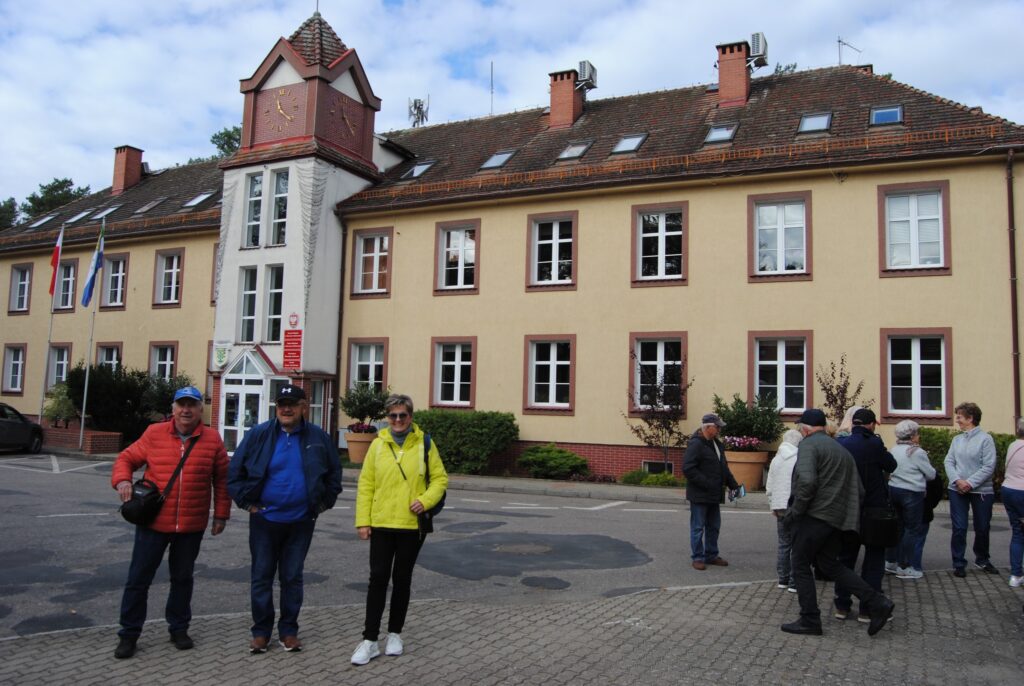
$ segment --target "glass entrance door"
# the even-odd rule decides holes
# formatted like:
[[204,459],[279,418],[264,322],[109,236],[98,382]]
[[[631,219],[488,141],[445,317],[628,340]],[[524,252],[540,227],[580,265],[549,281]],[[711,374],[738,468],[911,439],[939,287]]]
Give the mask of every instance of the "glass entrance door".
[[232,453],[241,441],[247,431],[260,422],[260,409],[262,405],[261,391],[253,389],[241,389],[237,390],[228,388],[225,394],[224,405],[224,421],[222,427],[223,438],[227,452]]

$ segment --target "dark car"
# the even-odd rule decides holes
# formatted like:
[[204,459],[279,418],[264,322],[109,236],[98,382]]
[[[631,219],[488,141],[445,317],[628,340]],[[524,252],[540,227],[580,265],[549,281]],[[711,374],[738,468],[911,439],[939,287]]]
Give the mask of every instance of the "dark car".
[[25,450],[34,454],[39,453],[42,447],[43,433],[40,425],[27,419],[13,407],[4,403],[0,403],[0,449],[10,449]]

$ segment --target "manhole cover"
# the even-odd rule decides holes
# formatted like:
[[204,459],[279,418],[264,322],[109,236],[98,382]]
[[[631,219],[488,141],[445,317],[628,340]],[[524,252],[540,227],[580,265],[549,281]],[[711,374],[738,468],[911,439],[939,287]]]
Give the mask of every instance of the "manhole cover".
[[553,549],[549,546],[538,544],[523,543],[521,544],[512,544],[498,545],[493,548],[495,552],[519,555],[528,555],[543,554],[551,551]]

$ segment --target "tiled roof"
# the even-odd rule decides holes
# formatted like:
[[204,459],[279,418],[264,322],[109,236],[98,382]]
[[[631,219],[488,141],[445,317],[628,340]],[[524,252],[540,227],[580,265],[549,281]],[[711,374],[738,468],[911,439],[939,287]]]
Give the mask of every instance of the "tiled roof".
[[[116,196],[111,195],[110,187],[85,196],[43,215],[31,218],[15,226],[0,232],[0,251],[15,250],[53,244],[61,227],[65,223],[65,244],[94,241],[101,221],[94,216],[108,207],[118,207],[105,216],[107,224],[106,236],[112,240],[119,236],[181,231],[183,227],[219,226],[220,204],[223,187],[223,176],[215,160],[171,168],[144,175],[139,183]],[[192,208],[183,206],[201,194],[213,193]],[[45,215],[51,218],[36,229],[30,226]],[[157,200],[161,201],[142,212],[136,212]],[[67,222],[88,210],[88,214],[73,222]]]
[[345,53],[348,49],[321,15],[317,11],[308,19],[287,39],[298,54],[302,56],[309,65],[317,64],[328,66]]
[[[366,211],[559,190],[841,164],[845,165],[920,157],[972,154],[993,146],[1024,145],[1024,127],[854,67],[841,66],[752,79],[748,104],[720,110],[717,89],[700,86],[586,102],[583,115],[569,128],[548,130],[546,111],[541,109],[392,132],[386,137],[417,154],[417,161],[434,160],[433,166],[415,180],[400,180],[415,160],[390,169],[384,181],[340,204],[344,212]],[[868,126],[871,107],[902,104],[903,124]],[[802,114],[832,112],[831,128],[828,133],[797,134]],[[732,143],[707,145],[703,142],[711,124],[739,124]],[[645,132],[649,136],[637,152],[617,156],[610,153],[622,135]],[[559,153],[574,141],[594,142],[578,161],[555,163]],[[480,165],[498,150],[518,150],[501,170],[480,172]]]
[[300,157],[315,156],[328,160],[336,165],[347,169],[372,181],[381,179],[377,168],[360,161],[315,138],[309,138],[286,143],[282,143],[247,149],[239,152],[221,162],[220,168],[224,169]]

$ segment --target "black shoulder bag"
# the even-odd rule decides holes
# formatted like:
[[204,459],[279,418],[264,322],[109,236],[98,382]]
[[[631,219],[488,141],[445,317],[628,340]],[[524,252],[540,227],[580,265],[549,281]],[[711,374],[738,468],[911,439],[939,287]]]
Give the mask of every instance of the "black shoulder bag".
[[187,457],[198,440],[196,436],[189,443],[182,456],[163,493],[161,493],[156,483],[146,478],[137,480],[132,486],[132,494],[131,499],[123,503],[119,509],[124,519],[131,523],[141,526],[148,526],[157,516],[180,473]]
[[[446,490],[438,502],[431,508],[425,511],[417,516],[418,526],[421,536],[428,534],[433,532],[433,518],[443,510],[446,498]],[[425,479],[428,489],[430,484],[429,465],[429,452],[431,445],[431,439],[429,434],[425,434],[423,447],[424,451],[425,471]],[[389,443],[389,448],[395,457],[397,465],[402,473],[403,479],[408,480],[394,451]]]

